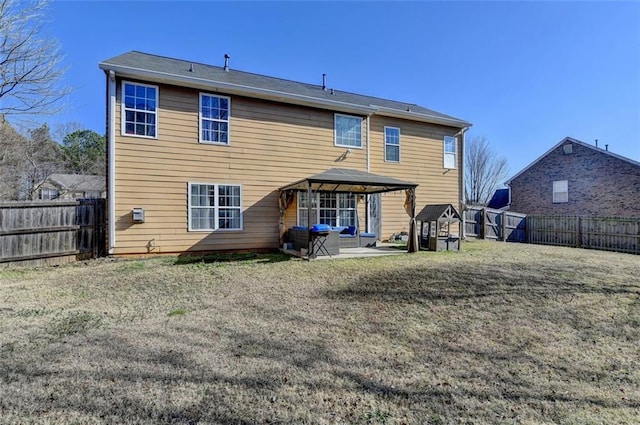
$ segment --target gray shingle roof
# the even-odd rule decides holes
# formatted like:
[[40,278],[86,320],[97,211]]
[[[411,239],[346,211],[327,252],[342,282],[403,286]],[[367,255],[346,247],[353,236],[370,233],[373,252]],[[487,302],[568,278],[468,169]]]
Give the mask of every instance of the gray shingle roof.
[[419,185],[390,177],[382,176],[358,170],[348,169],[333,168],[301,180],[281,188],[280,190],[307,190],[309,183],[314,191],[320,190],[334,192],[363,193],[379,193],[414,188]]
[[87,191],[105,191],[106,185],[105,180],[105,176],[87,175],[64,174],[54,173],[49,176],[48,180],[53,183],[66,190]]
[[100,68],[130,75],[134,77],[138,74],[142,79],[154,76],[169,83],[179,84],[185,81],[197,82],[204,86],[235,88],[264,93],[268,91],[274,95],[280,94],[286,103],[288,96],[306,99],[310,103],[316,102],[352,105],[364,108],[369,108],[381,114],[390,113],[400,113],[409,119],[413,117],[424,121],[430,118],[434,121],[461,128],[469,126],[469,122],[414,104],[384,99],[337,90],[323,90],[321,86],[261,75],[232,69],[226,71],[221,67],[154,55],[135,51],[131,51],[100,63]]
[[460,216],[454,207],[450,204],[436,204],[432,205],[426,205],[416,216],[416,220],[425,222],[430,221],[436,221],[449,211],[452,219],[457,220],[461,220]]

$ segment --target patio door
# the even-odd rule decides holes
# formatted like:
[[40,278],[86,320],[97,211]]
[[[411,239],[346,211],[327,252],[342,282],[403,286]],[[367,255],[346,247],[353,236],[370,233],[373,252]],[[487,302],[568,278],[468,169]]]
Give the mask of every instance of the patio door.
[[378,192],[378,194],[374,194],[368,195],[368,199],[367,224],[367,232],[371,233],[375,233],[379,241],[381,237],[381,196]]

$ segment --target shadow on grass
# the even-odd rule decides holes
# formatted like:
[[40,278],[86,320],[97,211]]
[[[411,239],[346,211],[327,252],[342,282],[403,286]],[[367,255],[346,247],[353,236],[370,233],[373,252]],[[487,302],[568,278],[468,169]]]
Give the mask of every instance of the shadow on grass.
[[395,269],[365,275],[341,288],[327,290],[325,294],[328,298],[349,301],[379,301],[415,304],[427,301],[458,300],[510,295],[522,296],[526,298],[552,297],[559,295],[583,294],[628,295],[640,295],[640,285],[631,283],[618,285],[588,284],[576,279],[570,280],[558,273],[552,271],[542,272],[538,269],[522,267],[516,271],[508,271],[486,267],[465,267],[454,271],[449,264],[426,267],[414,267],[407,269]]
[[177,257],[174,264],[178,265],[195,264],[228,263],[244,263],[259,264],[283,262],[291,260],[292,257],[286,254],[277,252],[269,253],[259,253],[247,252],[245,253],[216,253],[199,255],[195,254],[182,254]]

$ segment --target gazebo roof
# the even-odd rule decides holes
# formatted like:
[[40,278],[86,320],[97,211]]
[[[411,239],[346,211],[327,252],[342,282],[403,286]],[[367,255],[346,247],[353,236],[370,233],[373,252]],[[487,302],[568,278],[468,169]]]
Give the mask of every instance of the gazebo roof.
[[426,205],[416,216],[416,220],[425,222],[430,221],[436,221],[444,219],[447,221],[458,221],[462,219],[452,204],[436,204],[434,205]]
[[307,190],[310,185],[313,191],[320,191],[350,193],[370,194],[416,188],[418,184],[405,181],[390,177],[382,176],[358,170],[348,169],[332,168],[280,188],[281,191],[288,190]]

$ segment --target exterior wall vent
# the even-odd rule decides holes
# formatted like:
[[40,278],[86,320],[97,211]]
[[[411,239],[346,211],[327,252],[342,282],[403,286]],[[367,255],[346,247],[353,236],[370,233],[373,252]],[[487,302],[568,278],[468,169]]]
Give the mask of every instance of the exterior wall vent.
[[573,153],[573,145],[570,143],[568,143],[563,145],[563,152],[565,155],[569,155]]

